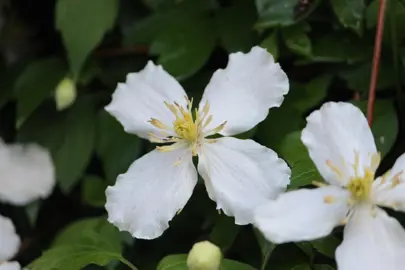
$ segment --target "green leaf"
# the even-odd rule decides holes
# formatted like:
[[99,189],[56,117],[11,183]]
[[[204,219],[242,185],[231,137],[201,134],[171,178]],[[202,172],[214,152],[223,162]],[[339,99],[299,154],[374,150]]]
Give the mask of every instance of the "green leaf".
[[299,0],[286,0],[282,1],[276,0],[255,0],[257,9],[259,15],[259,19],[257,23],[256,22],[256,27],[261,28],[268,28],[278,26],[287,26],[292,24],[307,17],[310,13],[314,11],[319,4],[321,0],[310,1],[306,1],[309,3],[304,4]]
[[288,163],[292,169],[291,182],[289,186],[290,189],[297,188],[303,186],[312,184],[313,181],[321,181],[323,179],[317,170],[310,157],[305,146],[303,144],[301,140],[301,131],[297,131],[287,135],[282,143],[280,150],[281,155]]
[[76,244],[80,244],[83,240],[89,234],[96,233],[103,239],[120,252],[121,247],[120,236],[118,230],[103,217],[99,217],[95,218],[91,218],[80,220],[70,224],[66,227],[58,234],[53,243],[52,247],[71,245]]
[[[159,263],[157,267],[157,270],[188,270],[187,263],[187,254],[176,254],[174,255],[170,255],[162,259]],[[254,270],[256,269],[246,264],[241,263],[236,261],[226,259],[222,259],[220,270]]]
[[34,141],[49,149],[53,158],[56,171],[57,180],[63,192],[68,193],[77,182],[85,170],[93,152],[95,132],[95,112],[92,99],[87,98],[80,99],[70,108],[63,113],[57,113],[53,110],[39,110],[32,115],[24,124],[20,129],[18,133],[18,140],[24,142],[29,142]]
[[279,55],[278,33],[278,32],[279,31],[275,30],[260,43],[260,46],[266,49],[267,49],[268,52],[272,54],[275,60],[277,60]]
[[49,97],[56,88],[60,81],[63,79],[67,72],[67,68],[62,60],[57,58],[44,58],[28,65],[19,76],[15,84],[15,93],[17,100],[17,112],[18,126],[48,97]]
[[339,20],[344,27],[349,28],[355,31],[356,33],[361,34],[363,30],[362,31],[363,22],[363,18],[365,10],[365,0],[331,0],[331,4],[333,9]]
[[312,52],[312,48],[310,39],[306,33],[309,29],[309,25],[308,24],[300,23],[302,24],[298,24],[284,28],[282,30],[282,35],[284,39],[286,46],[293,52],[300,55],[306,56],[310,56]]
[[42,205],[42,201],[38,200],[33,202],[25,206],[25,211],[28,217],[30,224],[30,225],[34,227],[36,223],[38,217],[39,211]]
[[95,264],[100,266],[104,266],[115,260],[124,260],[121,255],[121,246],[111,242],[100,234],[93,231],[88,231],[77,243],[69,245],[63,245],[57,246],[43,253],[43,255],[32,263],[28,268],[32,270],[52,270],[56,269],[61,270],[78,270],[83,269],[84,266],[91,264]]
[[333,270],[336,269],[332,267],[332,266],[324,264],[318,264],[314,265],[314,270]]
[[85,203],[94,207],[104,207],[106,201],[105,192],[106,189],[108,185],[102,178],[96,176],[92,176],[90,175],[85,177],[82,181],[82,198],[84,202]]
[[106,32],[113,28],[118,11],[119,0],[103,0],[102,4],[97,0],[58,0],[56,7],[56,27],[62,34],[64,44],[67,52],[71,70],[75,79],[77,80],[81,70],[88,56],[92,51],[101,41]]
[[222,251],[224,252],[230,248],[234,242],[240,231],[240,227],[235,224],[234,218],[228,217],[224,215],[219,215],[214,227],[211,233],[209,238],[211,242],[221,248]]
[[336,248],[340,245],[340,240],[333,236],[328,236],[323,238],[322,238],[311,242],[312,246],[319,252],[328,257],[333,258],[335,257],[335,252]]
[[[372,130],[378,151],[380,151],[383,158],[389,151],[390,151],[396,140],[398,133],[398,116],[395,109],[393,102],[390,100],[377,100],[374,107],[374,111],[373,115],[374,119],[372,127]],[[352,101],[352,103],[359,107],[363,112],[366,115],[367,101]]]
[[167,25],[164,31],[160,33],[154,40],[150,48],[150,53],[159,55],[159,63],[171,74],[180,80],[187,78],[195,73],[207,62],[215,46],[215,38],[214,24],[212,19],[194,14],[184,14],[183,16],[172,22]]
[[290,270],[311,270],[311,269],[310,265],[306,264],[301,264],[296,266],[295,266]]
[[[350,89],[364,93],[368,92],[370,81],[371,74],[371,70],[372,62],[365,62],[367,63],[362,63],[351,68],[347,68],[342,70],[339,74],[340,77],[345,80],[348,85]],[[382,90],[396,86],[395,85],[395,80],[392,80],[392,74],[395,74],[394,68],[385,61],[381,61],[380,66],[377,85],[377,90]]]
[[308,110],[322,102],[322,100],[326,98],[328,90],[332,80],[332,75],[326,74],[315,78],[308,82],[303,88],[297,95],[294,99],[293,106],[298,110],[303,113],[307,112]]
[[266,240],[263,236],[260,231],[255,228],[253,230],[260,248],[262,257],[261,264],[261,269],[266,269],[266,267],[271,255],[276,247],[276,244],[270,242]]
[[95,111],[93,105],[88,101],[84,101],[80,102],[76,102],[67,116],[65,120],[65,132],[62,144],[57,151],[54,158],[56,173],[61,188],[65,193],[69,193],[73,187],[77,182],[86,168],[93,152],[95,139]]
[[353,63],[363,61],[370,58],[372,54],[373,48],[369,43],[364,40],[345,34],[340,33],[336,33],[333,35],[329,35],[316,38],[312,40],[312,56],[309,63],[316,62],[342,62]]
[[247,53],[255,43],[255,35],[253,31],[253,26],[256,20],[256,12],[254,4],[252,1],[238,1],[237,4],[218,13],[216,20],[220,40],[224,48],[230,53],[241,51]]
[[118,175],[125,172],[133,161],[139,156],[141,143],[140,139],[134,135],[126,133],[120,123],[113,117],[104,110],[99,113],[97,123],[96,150],[101,159],[106,176],[109,183],[114,183]]

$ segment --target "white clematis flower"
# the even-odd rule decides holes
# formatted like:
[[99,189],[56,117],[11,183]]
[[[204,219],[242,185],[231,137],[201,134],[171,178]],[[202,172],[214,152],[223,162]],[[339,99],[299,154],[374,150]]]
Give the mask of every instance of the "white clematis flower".
[[336,249],[336,258],[339,270],[356,270],[360,269],[375,270],[402,270],[405,266],[405,231],[396,219],[390,217],[379,206],[387,207],[405,212],[405,155],[400,156],[391,170],[374,180],[375,173],[380,161],[380,155],[377,151],[372,133],[362,112],[352,104],[330,102],[323,105],[320,110],[313,112],[307,119],[307,125],[302,134],[301,139],[308,149],[310,156],[321,174],[329,185],[321,185],[316,189],[304,189],[288,192],[279,196],[276,200],[259,207],[255,213],[254,224],[260,229],[267,239],[276,243],[311,240],[328,235],[336,226],[346,224],[344,231],[344,239],[341,245]]
[[275,152],[250,140],[243,140],[227,137],[213,139],[208,137],[218,133],[225,136],[229,136],[244,132],[254,127],[267,116],[269,108],[280,106],[289,88],[288,78],[270,54],[262,48],[256,47],[246,54],[238,53],[230,54],[228,66],[223,70],[216,71],[207,86],[198,108],[193,114],[192,103],[179,83],[159,66],[149,62],[141,72],[128,74],[126,84],[119,84],[106,110],[120,121],[126,131],[156,143],[166,144],[145,155],[133,163],[125,174],[119,176],[115,185],[106,190],[108,219],[120,229],[128,231],[136,238],[152,239],[161,235],[174,215],[185,206],[190,197],[197,182],[197,172],[193,164],[192,157],[199,156],[198,170],[203,178],[210,198],[217,202],[217,208],[223,210],[227,215],[234,216],[237,224],[249,224],[252,220],[251,210],[283,191],[289,182],[290,170],[284,161],[278,158]]
[[40,198],[45,198],[49,196],[55,184],[54,168],[50,154],[47,150],[35,144],[29,144],[25,145],[17,144],[5,144],[0,138],[0,201],[10,203],[14,205],[24,205]]
[[12,222],[9,218],[4,217],[0,215],[0,270],[20,270],[21,268],[19,262],[9,262],[8,260],[15,256],[20,246],[20,239],[15,230],[14,226]]

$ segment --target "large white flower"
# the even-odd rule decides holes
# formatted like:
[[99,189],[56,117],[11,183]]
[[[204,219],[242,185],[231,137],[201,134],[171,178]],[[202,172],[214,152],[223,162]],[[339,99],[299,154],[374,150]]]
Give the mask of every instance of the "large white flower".
[[20,246],[20,239],[15,230],[14,226],[12,222],[9,218],[4,217],[0,215],[0,270],[20,270],[20,266],[18,262],[9,262],[10,259],[15,256]]
[[290,171],[285,162],[278,158],[275,152],[250,140],[242,140],[228,137],[218,138],[206,138],[218,133],[227,136],[247,131],[267,117],[269,108],[279,106],[289,89],[288,78],[270,54],[262,48],[255,47],[248,54],[236,53],[230,55],[228,66],[223,70],[217,70],[206,88],[198,109],[192,110],[193,102],[187,96],[180,84],[159,66],[149,62],[143,70],[138,73],[129,74],[125,84],[119,84],[106,110],[120,121],[126,131],[150,140],[151,142],[164,144],[134,162],[126,173],[119,176],[115,185],[106,190],[107,200],[106,207],[110,222],[116,225],[119,229],[129,231],[134,237],[148,239],[157,238],[168,228],[168,223],[178,211],[182,209],[190,197],[196,184],[198,176],[192,160],[193,155],[199,157],[198,170],[203,178],[210,198],[217,202],[217,208],[223,210],[227,215],[234,216],[237,224],[249,224],[252,220],[252,209],[283,191],[289,182]]
[[54,168],[50,154],[47,150],[35,144],[29,144],[25,145],[17,144],[5,144],[0,138],[0,201],[10,203],[16,205],[24,205],[40,198],[46,198],[51,193],[55,183]]
[[308,149],[310,156],[321,174],[329,185],[325,184],[316,189],[304,189],[288,192],[279,196],[276,200],[259,207],[255,213],[254,224],[260,229],[267,239],[276,243],[310,240],[326,236],[337,226],[346,224],[343,241],[336,251],[336,258],[339,270],[356,270],[360,269],[375,270],[401,270],[405,268],[405,231],[396,219],[390,217],[379,206],[389,207],[396,210],[405,211],[405,180],[403,172],[405,168],[405,155],[400,156],[391,170],[374,180],[375,173],[380,161],[380,155],[377,151],[372,133],[362,112],[356,107],[348,103],[338,103],[330,102],[323,105],[320,110],[313,112],[307,119],[307,125],[302,134],[301,139]]

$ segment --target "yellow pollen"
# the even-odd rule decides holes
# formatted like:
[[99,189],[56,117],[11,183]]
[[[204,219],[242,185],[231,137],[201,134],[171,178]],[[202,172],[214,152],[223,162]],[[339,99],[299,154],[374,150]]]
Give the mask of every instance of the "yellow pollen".
[[359,175],[360,164],[359,160],[359,156],[358,152],[355,152],[355,159],[353,166],[354,174],[355,176],[351,178],[348,185],[347,184],[347,188],[351,193],[351,199],[355,201],[363,201],[368,200],[371,191],[374,178],[375,170],[378,166],[380,161],[380,155],[379,153],[371,155],[371,164],[370,168],[364,168],[364,175]]
[[324,202],[328,204],[330,204],[334,202],[335,202],[335,198],[333,196],[329,195],[324,197]]
[[[175,117],[175,119],[170,126],[156,119],[152,118],[149,122],[155,127],[159,129],[160,134],[149,134],[149,138],[151,142],[160,143],[176,143],[172,145],[158,146],[157,149],[164,152],[173,150],[179,147],[175,144],[181,141],[186,141],[190,146],[193,156],[197,156],[198,149],[205,137],[213,135],[220,132],[224,128],[226,121],[217,127],[207,131],[203,131],[212,121],[213,117],[209,113],[210,106],[207,101],[201,110],[195,109],[195,114],[193,115],[192,107],[193,105],[193,100],[186,97],[187,105],[186,109],[176,102],[172,104],[165,102],[164,104]],[[210,140],[209,138],[204,140]]]

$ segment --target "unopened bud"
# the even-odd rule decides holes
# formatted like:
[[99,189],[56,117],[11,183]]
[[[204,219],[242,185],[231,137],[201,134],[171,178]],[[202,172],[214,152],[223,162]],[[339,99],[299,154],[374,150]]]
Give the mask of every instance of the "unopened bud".
[[187,261],[187,265],[190,270],[218,270],[220,267],[222,256],[221,250],[215,245],[208,241],[205,241],[194,244],[191,250],[188,255]]
[[55,91],[55,96],[56,106],[59,111],[63,110],[67,108],[73,104],[75,100],[77,95],[76,88],[75,84],[73,80],[67,77],[60,82]]

